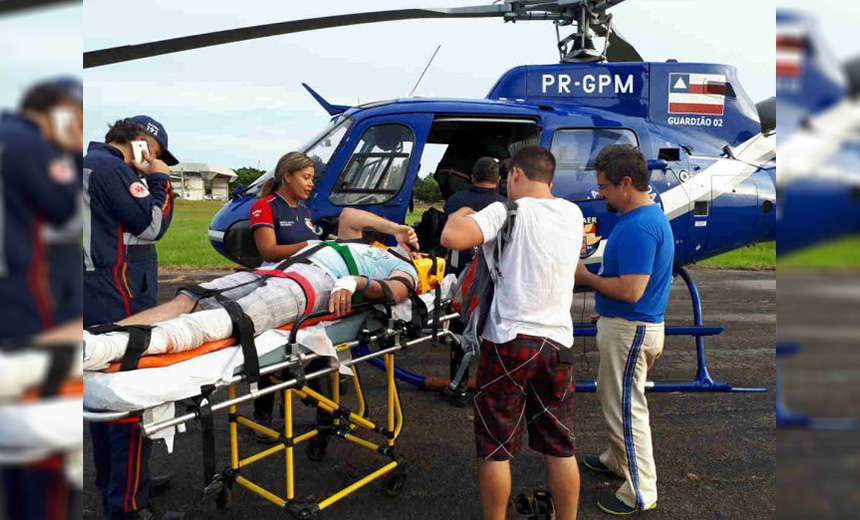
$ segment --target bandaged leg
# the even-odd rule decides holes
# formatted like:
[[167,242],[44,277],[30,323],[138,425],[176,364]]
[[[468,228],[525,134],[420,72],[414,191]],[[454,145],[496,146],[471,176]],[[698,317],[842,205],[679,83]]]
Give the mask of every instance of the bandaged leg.
[[[150,342],[145,355],[181,352],[194,349],[208,342],[231,337],[234,332],[231,318],[226,310],[218,308],[185,315],[158,324],[152,327]],[[306,298],[301,286],[290,278],[270,278],[266,284],[236,302],[253,322],[255,335],[294,321],[306,310]],[[128,332],[112,332],[94,335],[84,331],[85,354],[84,370],[100,370],[106,368],[109,364],[122,358],[128,345]],[[329,294],[334,283],[321,269],[299,263],[288,270],[301,274],[315,290],[315,304],[312,310],[327,308]]]
[[[48,377],[51,364],[51,353],[50,348],[30,348],[6,352],[0,351],[0,400],[17,397],[29,389],[43,385]],[[79,349],[78,354],[74,356],[68,377],[82,376],[82,363]],[[54,348],[67,348],[65,347],[50,347]]]
[[[144,355],[181,352],[194,349],[207,342],[230,337],[233,329],[232,322],[226,310],[222,309],[214,309],[185,315],[157,324],[152,328],[149,345]],[[120,331],[94,335],[84,330],[84,369],[92,371],[105,369],[109,364],[122,358],[128,345],[129,333]]]

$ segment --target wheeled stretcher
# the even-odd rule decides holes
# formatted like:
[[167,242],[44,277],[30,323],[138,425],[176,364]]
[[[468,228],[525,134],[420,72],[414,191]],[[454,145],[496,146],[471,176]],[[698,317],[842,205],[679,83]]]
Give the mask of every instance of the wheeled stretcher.
[[[168,366],[109,373],[85,372],[84,420],[104,422],[137,417],[144,434],[152,438],[172,437],[176,430],[192,420],[201,420],[203,436],[204,495],[216,495],[218,507],[226,506],[237,484],[287,510],[296,518],[309,518],[372,481],[386,477],[385,491],[394,496],[401,491],[406,478],[402,455],[394,449],[404,421],[395,380],[395,353],[408,347],[439,341],[450,335],[445,324],[454,317],[444,296],[450,282],[441,289],[418,296],[430,312],[421,315],[424,327],[416,328],[412,313],[417,302],[409,301],[393,306],[368,303],[355,306],[349,316],[338,319],[324,312],[305,315],[286,329],[267,331],[256,338],[260,375],[275,375],[276,383],[266,388],[241,384],[248,382],[241,347],[229,347]],[[320,427],[300,433],[294,431],[293,405],[296,397],[308,404],[330,413],[335,418],[329,434],[378,453],[387,462],[363,478],[318,502],[308,503],[297,500],[294,466],[294,454],[296,446],[320,434]],[[382,358],[386,376],[386,414],[379,420],[368,417],[357,371],[360,363]],[[276,431],[239,414],[237,405],[277,392],[283,394],[285,424],[283,431]],[[280,453],[284,453],[285,483],[280,494],[250,480],[242,471],[250,465]],[[213,414],[226,410],[229,419],[230,465],[220,471],[215,458]],[[278,441],[277,445],[245,457],[240,456],[238,426],[249,428]],[[347,407],[341,400],[341,375],[351,376],[358,401],[356,409]],[[308,381],[323,378],[331,379],[331,395],[327,396],[309,387]],[[307,363],[325,355],[331,360],[327,368],[306,372]],[[175,415],[175,402],[190,398],[194,404],[188,413]],[[227,398],[217,402],[216,396],[225,390]]]

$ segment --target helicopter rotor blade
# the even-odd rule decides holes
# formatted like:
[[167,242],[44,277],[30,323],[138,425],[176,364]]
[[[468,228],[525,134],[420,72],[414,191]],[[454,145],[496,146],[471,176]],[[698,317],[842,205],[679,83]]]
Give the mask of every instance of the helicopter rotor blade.
[[509,3],[486,6],[428,9],[409,9],[382,11],[331,16],[274,23],[175,38],[140,44],[123,46],[87,52],[83,54],[83,67],[89,68],[213,46],[299,32],[372,23],[415,19],[503,17],[514,10]]
[[62,4],[81,4],[81,0],[2,0],[0,3],[0,14],[6,14],[15,13],[19,11],[31,10],[36,8],[49,7]]
[[595,33],[599,36],[609,37],[609,45],[606,54],[607,61],[612,62],[640,62],[644,60],[638,52],[619,32],[614,23],[611,21],[605,26],[594,27]]

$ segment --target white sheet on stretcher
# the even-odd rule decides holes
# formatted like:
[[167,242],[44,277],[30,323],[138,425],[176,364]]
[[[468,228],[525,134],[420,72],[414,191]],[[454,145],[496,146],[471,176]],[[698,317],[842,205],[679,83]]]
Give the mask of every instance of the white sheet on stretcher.
[[27,403],[14,403],[0,404],[0,465],[11,465],[32,463],[59,453],[64,454],[66,479],[76,488],[81,489],[83,485],[83,432],[80,421],[82,410],[82,399],[53,398]]
[[[172,402],[199,395],[202,386],[222,383],[232,377],[236,368],[243,364],[243,356],[240,347],[234,346],[169,366],[113,373],[84,372],[84,405],[90,411],[134,411],[156,407],[162,405],[161,409],[155,411],[158,416],[172,415]],[[337,358],[337,351],[323,329],[333,323],[323,323],[299,330],[296,340],[306,351]],[[271,330],[257,336],[255,341],[259,357],[287,343],[290,331]],[[411,305],[408,300],[392,308],[396,319],[411,320]],[[446,299],[455,280],[451,274],[442,281],[442,300]],[[432,309],[434,294],[430,292],[421,296],[428,308]],[[352,374],[348,367],[341,367],[341,373]]]

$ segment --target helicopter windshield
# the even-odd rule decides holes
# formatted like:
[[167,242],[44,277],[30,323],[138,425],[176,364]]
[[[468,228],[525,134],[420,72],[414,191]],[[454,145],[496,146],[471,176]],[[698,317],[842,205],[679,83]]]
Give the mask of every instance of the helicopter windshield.
[[[298,149],[310,157],[314,164],[314,184],[316,185],[326,169],[328,164],[353,122],[350,118],[342,115],[333,120],[330,125],[316,135],[307,143]],[[250,185],[246,192],[251,194],[256,193],[264,182],[272,177],[274,171],[270,170],[263,174]]]

